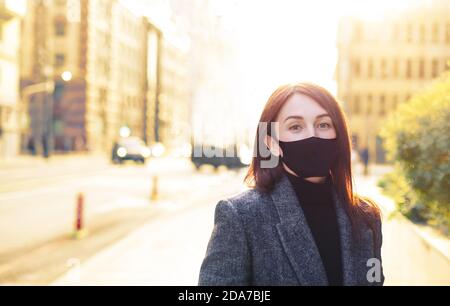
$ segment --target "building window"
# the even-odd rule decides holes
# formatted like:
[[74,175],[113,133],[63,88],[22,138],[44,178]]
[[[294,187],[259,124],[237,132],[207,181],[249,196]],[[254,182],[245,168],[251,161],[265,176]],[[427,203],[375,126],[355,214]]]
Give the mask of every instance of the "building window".
[[446,43],[449,44],[450,44],[450,23],[447,23],[446,26]]
[[0,19],[0,43],[3,39],[4,25],[5,22]]
[[435,43],[439,41],[439,25],[438,23],[434,23],[433,25],[432,32],[432,42]]
[[439,73],[439,61],[437,59],[433,59],[432,64],[432,77],[434,78],[438,77]]
[[0,139],[2,138],[3,134],[2,129],[3,131],[3,122],[2,124],[3,120],[3,117],[2,112],[3,114],[3,109],[1,105],[0,106]]
[[394,59],[393,63],[392,72],[394,78],[397,78],[398,77],[399,69],[399,64],[398,59]]
[[385,59],[384,58],[381,62],[381,77],[382,79],[386,79],[388,77],[387,66],[387,60]]
[[392,37],[393,42],[398,42],[398,41],[400,38],[400,25],[398,24],[394,24],[393,28],[392,29]]
[[369,79],[373,78],[373,73],[374,67],[373,60],[371,59],[368,60],[367,76]]
[[359,115],[360,113],[360,97],[359,95],[355,95],[353,99],[353,112],[355,115]]
[[353,111],[352,98],[348,96],[344,96],[345,108],[345,112],[351,115]]
[[426,28],[425,24],[421,24],[420,27],[420,43],[423,44],[425,43],[426,39]]
[[422,59],[420,59],[419,66],[419,75],[420,79],[424,79],[425,77],[425,61],[422,57]]
[[354,61],[353,59],[352,65],[353,69],[353,73],[355,77],[359,77],[361,72],[361,68],[360,61],[355,59]]
[[66,32],[66,22],[62,20],[59,20],[55,21],[55,35],[58,36],[65,36]]
[[373,94],[369,94],[367,98],[367,114],[369,117],[372,113]]
[[392,98],[392,102],[393,110],[396,110],[398,105],[398,96],[396,95],[395,94]]
[[363,26],[359,21],[355,26],[353,36],[353,41],[356,42],[361,42],[363,39]]
[[380,107],[379,112],[380,116],[384,116],[386,113],[386,100],[385,95],[381,95],[380,100]]
[[406,77],[407,79],[411,79],[412,77],[412,60],[410,59],[407,60],[406,71]]
[[56,54],[55,59],[55,65],[58,67],[60,67],[64,65],[65,63],[65,55],[63,54]]
[[412,43],[413,41],[413,28],[412,24],[408,24],[407,27],[407,43]]

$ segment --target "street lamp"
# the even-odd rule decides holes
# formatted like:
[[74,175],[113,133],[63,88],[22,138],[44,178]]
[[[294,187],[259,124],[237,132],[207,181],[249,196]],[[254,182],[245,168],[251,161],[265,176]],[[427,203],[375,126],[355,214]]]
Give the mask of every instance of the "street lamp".
[[151,152],[152,150],[152,155],[157,158],[161,157],[164,154],[165,150],[165,146],[161,143],[155,143],[152,147]]
[[131,129],[127,126],[123,126],[122,128],[121,126],[119,133],[120,137],[125,138],[127,138],[131,136]]
[[62,73],[61,76],[62,80],[66,82],[68,82],[72,80],[73,76],[71,72],[70,71],[66,71]]

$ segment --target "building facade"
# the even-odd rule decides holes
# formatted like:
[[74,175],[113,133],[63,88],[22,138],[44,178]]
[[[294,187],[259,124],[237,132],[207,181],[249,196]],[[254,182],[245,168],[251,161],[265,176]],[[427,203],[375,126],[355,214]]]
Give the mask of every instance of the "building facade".
[[168,152],[181,156],[185,147],[190,144],[191,130],[191,93],[191,88],[189,82],[189,59],[187,51],[165,38],[162,41],[161,74],[161,90],[159,100],[159,134],[160,140],[166,147]]
[[144,43],[145,31],[143,19],[133,14],[116,0],[64,0],[42,1],[28,1],[28,7],[25,23],[23,62],[21,74],[23,87],[49,80],[55,82],[55,91],[51,94],[37,94],[27,99],[30,119],[30,133],[29,137],[37,150],[43,145],[41,139],[49,138],[54,149],[58,151],[109,151],[118,135],[121,127],[126,126],[131,128],[133,135],[143,138],[145,90],[144,86],[146,49]]
[[145,17],[144,22],[146,31],[144,40],[146,48],[146,75],[144,80],[145,96],[144,110],[143,112],[144,116],[143,133],[145,142],[148,144],[160,142],[160,124],[159,119],[161,87],[161,60],[163,35],[159,28],[155,26]]
[[379,133],[387,116],[395,110],[400,103],[404,103],[413,95],[424,88],[444,71],[449,68],[448,63],[450,59],[450,3],[443,1],[431,1],[428,5],[411,8],[407,11],[400,14],[386,14],[384,19],[367,21],[356,18],[348,18],[341,20],[338,35],[338,47],[339,55],[336,76],[338,88],[338,98],[342,101],[349,119],[355,149],[368,148],[371,162],[385,163],[385,153]]
[[20,46],[21,42],[21,23],[23,15],[25,11],[25,1],[0,0],[0,5],[0,159],[10,158],[15,156],[19,153],[21,129],[23,119],[19,91]]

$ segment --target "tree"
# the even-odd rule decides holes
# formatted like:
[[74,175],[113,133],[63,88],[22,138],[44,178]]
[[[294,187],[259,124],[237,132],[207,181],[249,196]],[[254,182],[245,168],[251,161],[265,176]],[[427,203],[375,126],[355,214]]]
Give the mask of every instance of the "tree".
[[[382,185],[389,194],[397,198],[400,211],[416,220],[425,221],[442,229],[448,234],[450,227],[450,133],[450,72],[447,72],[424,91],[414,96],[406,103],[401,106],[388,120],[381,133],[388,154],[388,158],[396,163],[396,171],[386,177]],[[402,195],[403,199],[398,199],[400,192]]]

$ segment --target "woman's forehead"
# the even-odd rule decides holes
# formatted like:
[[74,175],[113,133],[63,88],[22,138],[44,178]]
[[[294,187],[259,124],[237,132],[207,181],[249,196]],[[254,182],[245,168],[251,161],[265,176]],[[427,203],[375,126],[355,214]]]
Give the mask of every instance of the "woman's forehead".
[[297,117],[303,117],[305,120],[310,119],[316,119],[317,117],[328,113],[324,108],[313,99],[307,96],[300,94],[296,94],[289,98],[281,109],[277,117],[277,121],[282,122],[288,118],[292,116]]

